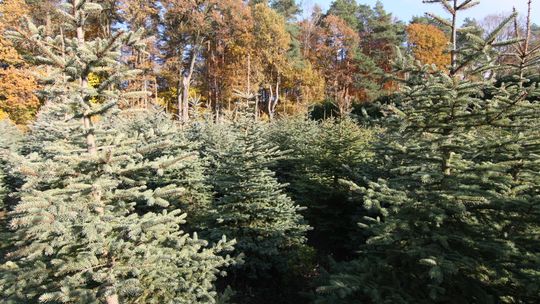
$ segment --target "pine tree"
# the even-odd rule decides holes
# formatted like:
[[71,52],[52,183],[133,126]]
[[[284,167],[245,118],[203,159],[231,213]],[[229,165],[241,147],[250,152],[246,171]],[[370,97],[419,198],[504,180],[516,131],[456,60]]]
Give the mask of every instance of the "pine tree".
[[[350,186],[365,195],[364,206],[369,213],[359,224],[369,241],[360,247],[358,259],[337,265],[320,288],[317,303],[355,303],[362,301],[377,303],[538,303],[540,275],[537,269],[539,256],[537,235],[540,228],[538,185],[538,152],[540,136],[537,129],[539,110],[537,102],[527,101],[526,95],[538,96],[536,84],[525,90],[523,86],[512,84],[497,88],[489,77],[497,67],[492,48],[513,42],[495,42],[498,33],[513,20],[511,16],[484,40],[469,33],[470,49],[460,49],[454,44],[451,71],[447,74],[443,72],[430,72],[428,67],[411,65],[409,60],[402,61],[400,71],[409,74],[398,105],[389,107],[388,133],[378,149],[377,157],[385,159],[385,178],[372,181],[368,187]],[[471,6],[475,2],[464,0],[451,6],[448,1],[428,1],[441,3],[455,16],[461,10]],[[452,34],[458,32],[456,24],[449,23]]]
[[360,24],[358,18],[359,6],[356,0],[336,0],[332,2],[332,3],[327,13],[329,15],[333,15],[337,16],[346,21],[349,26],[354,29],[359,29]]
[[[394,20],[392,14],[387,12],[386,11],[381,1],[377,1],[369,16],[365,17],[363,33],[361,33],[361,40],[364,52],[370,56],[381,67],[387,71],[391,68],[388,62],[395,58],[395,48],[401,46],[404,40],[404,26],[402,22]],[[377,48],[380,52],[376,52]]]
[[[400,21],[396,21],[391,14],[386,12],[381,1],[377,1],[373,9],[366,8],[362,10],[360,15],[361,25],[360,36],[361,48],[364,54],[381,70],[385,73],[392,73],[391,63],[396,59],[396,49],[401,47],[404,43],[405,39],[405,29],[404,24]],[[376,97],[383,95],[380,91],[390,91],[395,90],[395,84],[388,81],[388,79],[383,73],[379,73],[376,69],[370,68],[370,64],[368,60],[368,72],[363,74],[365,78],[372,78],[370,81],[378,85],[378,90],[367,91],[369,95]]]
[[391,71],[390,63],[395,57],[395,47],[403,45],[404,37],[404,25],[400,22],[395,22],[391,14],[387,13],[379,0],[373,8],[367,5],[359,4],[354,0],[337,0],[333,2],[328,11],[328,16],[333,15],[337,16],[344,20],[355,32],[358,41],[355,46],[359,51],[353,53],[355,58],[354,67],[354,71],[347,73],[354,78],[354,86],[356,90],[360,90],[363,93],[357,97],[358,101],[373,101],[385,93],[385,91],[393,87],[392,83],[387,82],[385,74]]
[[271,2],[271,7],[283,16],[285,17],[285,20],[290,21],[295,19],[302,11],[301,7],[300,6],[297,2],[296,0],[274,0],[272,1]]
[[[154,125],[144,124],[145,130],[136,129],[139,125],[123,121],[130,113],[113,111],[120,100],[141,94],[119,93],[118,84],[137,72],[117,64],[121,48],[126,45],[134,47],[141,45],[137,34],[119,32],[106,39],[97,38],[88,42],[85,38],[85,22],[90,15],[100,11],[100,5],[82,0],[73,0],[64,4],[61,13],[66,19],[65,32],[74,31],[75,39],[63,32],[54,38],[43,35],[44,29],[31,23],[11,34],[14,39],[22,39],[37,49],[36,60],[50,67],[52,72],[44,93],[49,99],[25,143],[40,142],[42,146],[36,149],[35,143],[22,148],[23,154],[12,158],[16,170],[26,181],[17,194],[20,200],[9,215],[12,232],[8,241],[13,244],[1,265],[0,284],[4,300],[8,303],[60,302],[65,303],[214,303],[217,295],[213,285],[222,268],[236,262],[227,255],[234,243],[222,237],[210,246],[195,233],[190,235],[181,230],[187,216],[178,208],[200,198],[189,185],[197,176],[189,172],[198,165],[191,160],[194,154],[182,146],[187,144],[171,136],[172,124],[151,116]],[[103,74],[103,81],[96,89],[88,84],[89,74],[97,72]]]

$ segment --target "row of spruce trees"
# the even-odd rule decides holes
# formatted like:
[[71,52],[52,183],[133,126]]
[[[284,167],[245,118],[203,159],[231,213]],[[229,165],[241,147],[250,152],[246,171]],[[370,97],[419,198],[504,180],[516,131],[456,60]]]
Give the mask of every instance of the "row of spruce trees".
[[[66,32],[53,38],[30,20],[7,35],[15,42],[28,48],[29,59],[44,66],[42,96],[48,101],[26,133],[6,121],[0,121],[0,149],[0,289],[3,303],[476,303],[540,303],[540,76],[540,47],[530,44],[530,32],[520,33],[512,16],[483,38],[445,18],[436,17],[451,34],[451,66],[442,70],[421,64],[403,55],[395,64],[395,81],[402,90],[363,112],[365,117],[344,117],[319,121],[301,117],[280,119],[270,123],[259,122],[246,111],[199,117],[188,124],[178,124],[159,109],[124,108],[123,103],[142,94],[121,90],[138,72],[118,62],[124,46],[144,51],[140,33],[118,31],[111,39],[86,40],[86,19],[102,7],[89,1],[71,0],[62,5]],[[470,0],[439,1],[454,20],[477,2]],[[496,37],[505,27],[516,27],[516,39],[501,41]],[[104,79],[97,87],[88,82],[92,72]],[[512,54],[500,53],[499,48],[512,49]]]

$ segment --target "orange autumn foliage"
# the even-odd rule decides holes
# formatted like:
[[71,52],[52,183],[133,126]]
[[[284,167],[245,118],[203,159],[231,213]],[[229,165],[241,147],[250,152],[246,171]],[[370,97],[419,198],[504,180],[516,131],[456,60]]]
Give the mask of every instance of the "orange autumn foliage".
[[3,25],[13,25],[19,22],[20,19],[25,16],[29,14],[29,8],[25,1],[21,0],[5,0],[0,3],[0,17]]
[[350,110],[353,100],[357,99],[363,93],[355,88],[355,74],[358,70],[358,66],[356,60],[356,55],[359,51],[358,46],[360,38],[355,30],[348,25],[346,21],[339,17],[334,15],[328,15],[321,19],[320,24],[316,26],[303,21],[301,25],[301,40],[305,42],[304,49],[304,54],[309,61],[313,63],[314,68],[324,77],[324,87],[326,95],[332,98],[339,109],[340,113],[344,114]]
[[441,69],[445,69],[450,63],[450,55],[448,51],[449,40],[443,31],[433,25],[414,23],[407,27],[408,40],[415,59],[425,64],[433,64]]
[[34,78],[27,69],[21,69],[10,67],[6,69],[0,69],[0,110],[8,114],[11,120],[12,120],[18,124],[23,124],[28,122],[32,119],[40,105],[40,101],[34,94],[34,92],[37,88],[36,82]]
[[[40,105],[40,101],[34,93],[38,88],[37,83],[31,71],[25,64],[23,60],[13,45],[10,41],[1,36],[0,39],[0,111],[8,115],[11,120],[18,124],[24,124],[29,122],[33,117],[37,111]],[[16,25],[19,19],[29,11],[23,0],[6,0],[0,4],[0,32],[3,32],[11,26]]]

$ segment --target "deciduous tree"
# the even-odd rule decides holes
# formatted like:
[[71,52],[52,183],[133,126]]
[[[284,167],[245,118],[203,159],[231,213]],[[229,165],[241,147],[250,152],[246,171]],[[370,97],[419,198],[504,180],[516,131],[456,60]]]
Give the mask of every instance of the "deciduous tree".
[[23,17],[29,13],[29,8],[22,0],[5,0],[0,5],[0,31],[2,35],[0,38],[0,110],[8,115],[10,119],[19,124],[24,124],[29,122],[34,116],[40,106],[40,102],[36,94],[39,87],[33,73],[36,72],[27,65],[17,51],[13,43],[5,38],[5,31],[19,24]]
[[450,63],[449,45],[449,41],[444,32],[432,25],[413,23],[407,27],[407,31],[409,44],[415,58],[424,64],[434,65],[440,69],[445,69]]
[[263,108],[271,120],[274,116],[282,94],[282,86],[285,75],[291,73],[291,67],[287,56],[291,41],[290,35],[286,28],[284,17],[280,15],[265,4],[257,4],[252,9],[254,24],[253,37],[254,35],[254,49],[259,50],[258,56],[254,60],[259,67],[262,75],[259,85],[262,99]]

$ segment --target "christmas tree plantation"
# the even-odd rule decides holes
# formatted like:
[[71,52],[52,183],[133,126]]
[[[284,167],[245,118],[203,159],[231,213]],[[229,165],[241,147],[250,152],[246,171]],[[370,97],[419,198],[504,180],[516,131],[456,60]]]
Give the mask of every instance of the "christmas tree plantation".
[[[326,13],[316,8],[300,21],[298,1],[189,0],[129,1],[52,0],[40,1],[4,0],[0,2],[0,67],[5,73],[31,71],[35,87],[6,85],[10,92],[0,92],[0,108],[15,109],[0,118],[0,294],[2,303],[212,304],[403,303],[540,303],[540,36],[530,0],[528,16],[516,12],[483,20],[464,19],[462,14],[479,3],[473,0],[424,0],[440,6],[448,15],[417,17],[407,27],[384,9],[382,0],[373,7],[353,0],[334,0]],[[31,95],[33,108],[12,102]],[[20,115],[28,125],[15,125],[6,118]]]

